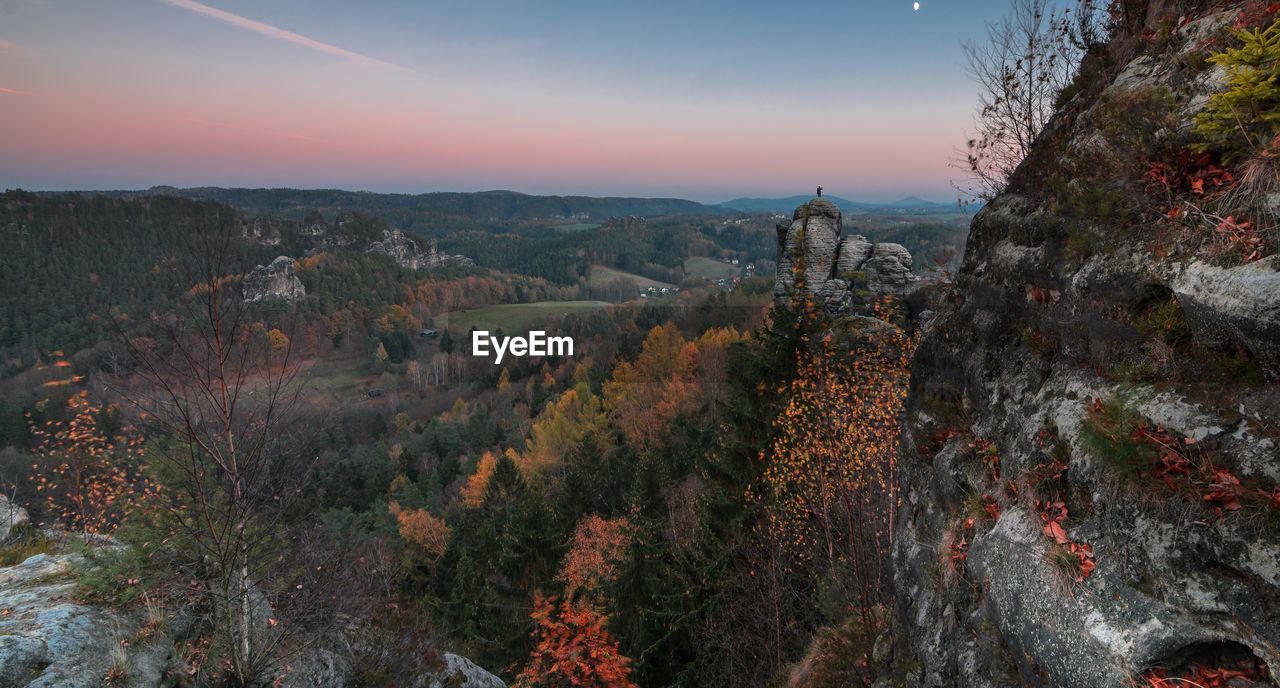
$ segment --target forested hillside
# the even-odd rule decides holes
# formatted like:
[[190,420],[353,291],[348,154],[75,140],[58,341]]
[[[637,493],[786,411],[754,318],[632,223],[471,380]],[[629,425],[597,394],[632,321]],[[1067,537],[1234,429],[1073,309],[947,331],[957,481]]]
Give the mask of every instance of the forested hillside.
[[[617,679],[609,685],[752,685],[802,657],[815,627],[841,624],[851,611],[882,629],[885,570],[847,570],[858,542],[884,534],[885,503],[857,501],[875,527],[854,526],[847,513],[815,524],[808,517],[827,491],[861,501],[858,483],[887,481],[893,428],[865,422],[861,408],[898,409],[912,337],[902,304],[884,302],[876,316],[909,328],[831,343],[830,331],[857,328],[803,302],[772,309],[773,277],[710,282],[684,274],[686,259],[712,260],[733,275],[753,258],[771,267],[775,232],[712,221],[613,219],[591,228],[533,234],[460,233],[439,241],[444,250],[474,256],[479,266],[414,271],[360,245],[390,230],[380,217],[312,215],[306,223],[243,215],[218,203],[155,196],[131,200],[9,193],[3,198],[8,283],[6,311],[13,323],[4,400],[0,482],[36,523],[59,524],[85,541],[108,533],[127,548],[96,554],[76,583],[78,599],[133,620],[151,603],[152,614],[191,620],[204,648],[187,665],[199,680],[254,684],[291,656],[315,678],[319,659],[301,637],[324,637],[325,653],[340,647],[346,679],[368,686],[405,680],[449,650],[521,685],[555,685],[567,637],[597,650],[580,671]],[[574,338],[574,355],[493,362],[470,355],[468,332],[447,326],[458,315],[520,304],[543,307],[540,326]],[[305,294],[298,300],[242,298],[242,274],[283,254]],[[817,415],[867,435],[865,460],[816,487],[795,480],[849,448],[850,436],[813,435]],[[602,290],[593,269],[629,285],[616,303],[568,315],[553,308]],[[51,531],[25,531],[4,556],[65,552]],[[249,599],[260,594],[272,608],[270,625],[256,631]],[[640,300],[635,278],[682,286]],[[855,394],[865,401],[831,416],[825,402]],[[527,274],[567,269],[557,280]],[[345,628],[331,624],[335,615],[357,620]],[[218,389],[244,401],[224,406]],[[207,528],[240,520],[244,529]],[[210,450],[174,451],[193,442]],[[236,615],[248,626],[219,624]]]
[[302,222],[312,213],[330,216],[346,212],[376,215],[405,230],[426,234],[449,232],[465,229],[504,227],[516,222],[602,222],[612,217],[638,216],[651,217],[685,214],[721,214],[727,210],[681,199],[605,198],[577,196],[538,196],[509,191],[462,193],[387,194],[335,190],[188,188],[156,187],[142,192],[102,192],[107,195],[125,197],[165,196],[218,201],[250,214],[264,214]]

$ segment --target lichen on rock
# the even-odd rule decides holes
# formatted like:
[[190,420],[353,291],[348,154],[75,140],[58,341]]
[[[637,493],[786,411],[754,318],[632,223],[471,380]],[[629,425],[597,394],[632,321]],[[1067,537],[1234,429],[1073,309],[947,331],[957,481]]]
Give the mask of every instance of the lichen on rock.
[[[1099,179],[1082,179],[1075,155],[1117,154],[1116,139],[1147,146],[1190,129],[1188,120],[1219,83],[1184,66],[1191,43],[1237,20],[1239,6],[1178,2],[1151,3],[1147,19],[1156,23],[1186,15],[1187,35],[1175,33],[1167,43],[1141,43],[1106,76],[1056,117],[1004,191],[976,215],[950,300],[931,316],[915,357],[901,453],[900,485],[904,499],[897,521],[893,558],[898,623],[925,686],[1033,685],[1090,688],[1143,684],[1145,672],[1201,663],[1263,662],[1276,672],[1280,665],[1280,508],[1269,504],[1280,473],[1280,319],[1280,275],[1272,257],[1235,264],[1164,242],[1156,224],[1169,208],[1143,214],[1141,172],[1116,164]],[[1118,101],[1145,89],[1172,103],[1166,120],[1115,116]],[[1121,408],[1131,422],[1109,435],[1096,429],[1110,408]],[[991,519],[965,517],[967,505],[987,497],[1000,507]],[[984,466],[972,447],[980,440],[998,448],[998,472]],[[1063,542],[1091,547],[1090,569],[1083,576]],[[963,566],[954,566],[947,545],[962,539],[967,545]],[[1060,504],[1065,517],[1050,526],[1046,503]],[[1133,96],[1127,103],[1143,114],[1146,101]]]

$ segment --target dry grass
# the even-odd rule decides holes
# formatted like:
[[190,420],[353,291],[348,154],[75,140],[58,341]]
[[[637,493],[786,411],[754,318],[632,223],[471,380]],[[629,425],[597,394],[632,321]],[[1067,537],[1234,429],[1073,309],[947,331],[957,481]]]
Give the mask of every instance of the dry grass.
[[1280,136],[1267,149],[1244,163],[1236,182],[1219,200],[1218,205],[1222,213],[1250,219],[1257,226],[1264,229],[1273,228],[1280,223],[1280,204],[1275,204],[1276,195],[1280,193],[1280,142]]

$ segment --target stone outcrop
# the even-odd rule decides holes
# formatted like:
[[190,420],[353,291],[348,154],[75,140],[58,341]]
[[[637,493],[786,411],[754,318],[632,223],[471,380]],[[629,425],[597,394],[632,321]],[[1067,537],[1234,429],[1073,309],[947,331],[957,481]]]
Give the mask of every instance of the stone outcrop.
[[17,565],[0,569],[0,647],[0,686],[7,688],[99,688],[114,664],[113,647],[120,640],[133,640],[127,651],[127,679],[122,685],[132,688],[149,688],[167,685],[165,674],[174,661],[174,641],[189,629],[189,625],[177,617],[171,619],[157,632],[146,637],[139,634],[146,622],[145,614],[112,611],[73,602],[72,597],[85,559],[78,554],[38,554]]
[[506,688],[506,684],[502,680],[481,668],[466,658],[449,653],[444,653],[440,656],[446,666],[437,675],[430,678],[427,688]]
[[912,271],[913,259],[909,251],[903,246],[893,243],[879,243],[874,246],[871,256],[854,270],[865,272],[869,290],[877,294],[886,294],[903,295],[915,285],[916,278]]
[[892,243],[874,243],[859,234],[842,238],[842,214],[835,204],[823,198],[816,198],[796,209],[792,218],[777,224],[777,274],[774,292],[777,301],[784,304],[795,295],[812,295],[824,300],[826,309],[834,313],[846,313],[858,292],[905,296],[917,287],[917,278],[912,272],[912,256],[904,246]]
[[[1127,39],[1149,52],[1122,58],[1109,82],[1090,84],[1050,125],[1004,192],[977,214],[950,298],[931,317],[914,360],[900,465],[902,496],[892,551],[899,637],[908,640],[915,670],[907,681],[919,686],[1048,686],[1103,688],[1145,685],[1145,670],[1194,664],[1235,669],[1239,660],[1264,661],[1276,676],[1280,660],[1280,513],[1268,500],[1280,482],[1280,268],[1275,257],[1234,264],[1189,245],[1160,245],[1158,229],[1135,222],[1145,186],[1128,167],[1100,168],[1098,151],[1117,156],[1134,141],[1162,141],[1192,130],[1190,118],[1222,84],[1222,71],[1184,57],[1239,16],[1238,5],[1169,1],[1151,4],[1148,26],[1183,26],[1165,43]],[[1060,501],[1068,512],[1060,524],[1066,543],[1091,546],[1094,569],[1080,581],[1081,559],[1047,533],[1046,504]],[[1109,433],[1096,430],[1119,411],[1135,420]],[[1168,118],[1116,108],[1169,107]],[[1106,192],[1111,209],[1074,199]],[[989,442],[998,464],[978,451]],[[1142,444],[1153,433],[1168,444]]]
[[449,255],[441,253],[435,240],[430,240],[428,250],[424,252],[417,241],[398,230],[387,230],[380,241],[373,242],[366,248],[366,252],[388,255],[403,267],[413,270],[431,270],[453,266],[469,266],[474,264],[471,259],[461,255]]
[[1280,369],[1280,257],[1273,257],[1229,268],[1219,267],[1200,260],[1172,269],[1169,285],[1197,335],[1206,340],[1222,340],[1224,335],[1242,343],[1271,369]]
[[[170,688],[179,684],[176,677],[182,674],[182,660],[174,647],[196,639],[197,627],[182,613],[169,613],[162,624],[148,626],[147,611],[107,609],[75,601],[79,576],[95,564],[80,553],[37,554],[14,566],[0,568],[0,688],[100,688],[113,667],[125,666],[123,682],[116,684],[128,688]],[[322,685],[337,688],[354,688],[349,660],[340,652],[313,647],[290,659],[288,669],[281,668],[281,688]],[[409,688],[505,688],[505,682],[463,657],[442,652],[441,669],[423,676]],[[123,653],[118,650],[120,640],[128,641]]]
[[285,223],[274,218],[266,216],[258,216],[245,221],[242,230],[242,236],[247,242],[270,246],[277,246],[282,243],[284,233],[283,228]]
[[306,295],[305,287],[297,276],[295,260],[287,256],[278,256],[270,265],[257,267],[244,277],[242,285],[243,298],[247,302],[257,302],[267,299],[280,299],[292,304],[303,300]]
[[784,220],[777,225],[778,239],[778,275],[774,296],[784,297],[789,291],[797,288],[797,281],[803,282],[800,291],[809,294],[817,294],[833,276],[838,250],[842,225],[842,214],[835,204],[820,198],[816,198],[808,203],[797,207],[791,220]]

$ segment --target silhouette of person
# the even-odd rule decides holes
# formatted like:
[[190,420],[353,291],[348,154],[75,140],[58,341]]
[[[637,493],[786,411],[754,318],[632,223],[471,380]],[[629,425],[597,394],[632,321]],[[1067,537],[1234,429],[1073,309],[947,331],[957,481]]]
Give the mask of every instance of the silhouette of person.
[[822,186],[818,186],[817,189],[817,197],[821,198],[823,188]]

